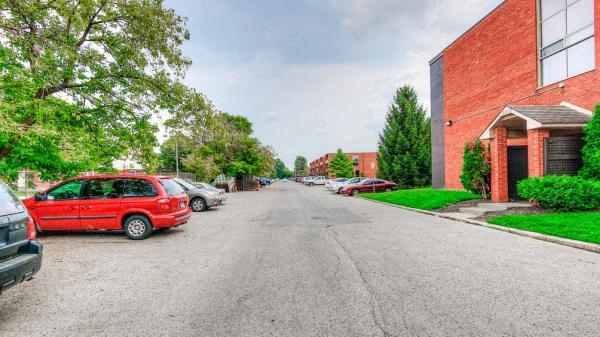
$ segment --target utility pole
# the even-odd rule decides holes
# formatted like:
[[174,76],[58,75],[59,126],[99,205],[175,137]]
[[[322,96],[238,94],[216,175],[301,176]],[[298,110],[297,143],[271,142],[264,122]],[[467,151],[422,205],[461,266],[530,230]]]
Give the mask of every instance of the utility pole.
[[176,171],[176,175],[178,179],[179,177],[179,156],[178,143],[178,139],[176,135],[175,140],[175,157]]

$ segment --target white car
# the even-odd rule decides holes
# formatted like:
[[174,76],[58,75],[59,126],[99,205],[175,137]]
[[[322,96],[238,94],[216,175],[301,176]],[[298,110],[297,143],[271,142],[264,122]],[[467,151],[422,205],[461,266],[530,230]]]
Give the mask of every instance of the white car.
[[348,180],[348,178],[340,178],[336,179],[331,179],[327,180],[325,184],[325,188],[329,190],[332,190],[332,186],[337,183],[342,183]]
[[342,182],[333,183],[331,187],[331,191],[335,193],[340,194],[344,187],[351,185],[359,184],[360,183],[368,179],[364,177],[355,177],[357,178],[352,178]]
[[312,177],[308,177],[304,182],[304,184],[313,187],[311,186],[320,185],[325,185],[326,181],[326,178],[323,176],[314,176]]

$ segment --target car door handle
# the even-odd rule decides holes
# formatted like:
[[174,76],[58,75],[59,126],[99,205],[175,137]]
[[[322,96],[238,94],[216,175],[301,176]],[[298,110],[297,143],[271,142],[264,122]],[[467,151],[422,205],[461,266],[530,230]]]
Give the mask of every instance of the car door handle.
[[79,206],[73,206],[69,207],[69,210],[78,210],[79,208]]
[[81,208],[84,210],[88,210],[92,208],[92,206],[90,205],[86,205]]

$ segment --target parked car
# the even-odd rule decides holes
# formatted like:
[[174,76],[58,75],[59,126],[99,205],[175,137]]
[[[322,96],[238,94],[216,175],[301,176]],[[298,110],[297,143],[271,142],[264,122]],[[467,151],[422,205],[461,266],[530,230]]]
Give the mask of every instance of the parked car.
[[354,185],[359,184],[364,181],[368,179],[369,178],[361,177],[356,177],[347,180],[343,182],[340,182],[332,183],[330,190],[335,193],[340,194],[342,193],[343,188],[350,185]]
[[34,222],[28,213],[26,208],[15,194],[0,180],[0,294],[23,281],[32,279],[32,276],[41,269],[42,261],[42,245],[36,241],[36,231]]
[[218,206],[222,204],[222,200],[219,192],[208,190],[203,188],[199,188],[188,182],[182,179],[174,178],[173,180],[182,187],[189,197],[189,206],[192,211],[197,212],[203,212],[213,207]]
[[355,196],[361,193],[391,192],[398,189],[398,187],[395,183],[382,180],[378,179],[369,179],[357,184],[353,185],[349,185],[343,188],[342,194]]
[[325,184],[325,188],[329,190],[331,190],[333,185],[336,183],[342,183],[348,180],[348,178],[338,178],[336,179],[328,179]]
[[156,229],[166,229],[187,223],[191,216],[191,212],[188,208],[188,195],[172,178],[146,175],[103,175],[101,176],[85,176],[64,181],[42,193],[38,193],[24,202],[39,230],[65,231],[82,230],[123,230],[130,239],[137,240],[145,239]]
[[191,184],[198,188],[202,188],[219,193],[222,202],[225,202],[227,199],[227,197],[225,189],[218,188],[210,184],[203,182],[191,182]]
[[303,182],[304,184],[313,187],[311,186],[320,185],[325,185],[326,181],[326,178],[323,176],[313,176],[315,177],[310,177]]

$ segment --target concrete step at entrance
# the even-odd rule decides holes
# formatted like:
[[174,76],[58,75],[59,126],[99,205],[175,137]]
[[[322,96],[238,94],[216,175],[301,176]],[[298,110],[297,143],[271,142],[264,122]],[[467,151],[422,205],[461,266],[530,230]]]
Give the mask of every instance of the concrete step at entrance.
[[463,208],[459,208],[459,212],[461,213],[465,213],[470,214],[477,216],[481,216],[491,210],[483,208],[477,207],[465,207]]
[[506,211],[508,208],[508,206],[504,204],[494,203],[479,203],[478,206],[478,208],[482,208],[487,210],[490,211]]

